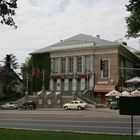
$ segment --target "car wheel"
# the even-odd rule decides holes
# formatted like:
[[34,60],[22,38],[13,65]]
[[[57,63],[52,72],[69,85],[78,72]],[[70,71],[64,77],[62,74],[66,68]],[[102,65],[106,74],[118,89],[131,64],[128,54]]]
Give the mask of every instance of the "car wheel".
[[66,110],[68,110],[68,107],[66,106],[63,108]]
[[81,110],[82,109],[81,106],[78,106],[78,110]]
[[10,108],[11,109],[13,109],[12,105]]

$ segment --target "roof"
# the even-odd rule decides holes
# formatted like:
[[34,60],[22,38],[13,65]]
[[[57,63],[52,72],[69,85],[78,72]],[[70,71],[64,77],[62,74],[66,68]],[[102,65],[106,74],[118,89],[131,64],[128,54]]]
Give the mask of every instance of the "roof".
[[102,39],[98,37],[94,37],[90,35],[83,34],[79,34],[77,35],[64,40],[62,40],[59,42],[52,45],[48,46],[44,48],[42,48],[36,51],[31,53],[31,54],[44,53],[50,52],[55,49],[51,49],[54,48],[55,48],[56,51],[57,49],[57,47],[63,47],[63,48],[67,46],[69,46],[69,48],[73,46],[73,45],[84,44],[88,44],[92,43],[92,46],[110,46],[119,45],[121,44],[117,42],[113,42]]
[[[20,82],[24,82],[23,81],[15,71],[11,68],[9,69],[11,73],[12,71],[13,76],[14,74],[15,76]],[[5,66],[1,66],[0,69],[0,74],[5,73],[5,69],[6,71]]]

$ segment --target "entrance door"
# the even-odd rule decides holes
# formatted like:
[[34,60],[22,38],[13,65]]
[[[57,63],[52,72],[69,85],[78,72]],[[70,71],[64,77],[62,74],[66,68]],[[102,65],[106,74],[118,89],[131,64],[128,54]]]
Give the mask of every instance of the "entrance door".
[[106,99],[105,95],[101,95],[101,103],[104,104],[106,103]]

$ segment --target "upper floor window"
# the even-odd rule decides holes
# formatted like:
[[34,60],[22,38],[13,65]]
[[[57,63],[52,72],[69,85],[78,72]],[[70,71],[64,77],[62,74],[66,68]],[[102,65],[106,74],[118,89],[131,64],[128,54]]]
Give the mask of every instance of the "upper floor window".
[[73,58],[69,58],[69,67],[68,71],[71,72],[73,72],[74,64],[74,59]]
[[64,73],[66,72],[66,60],[67,59],[63,58],[61,60],[61,72]]
[[104,66],[105,64],[104,68],[105,67],[102,71],[102,78],[109,78],[110,76],[110,61],[107,59],[102,60],[104,61]]
[[77,72],[82,72],[82,57],[77,57]]

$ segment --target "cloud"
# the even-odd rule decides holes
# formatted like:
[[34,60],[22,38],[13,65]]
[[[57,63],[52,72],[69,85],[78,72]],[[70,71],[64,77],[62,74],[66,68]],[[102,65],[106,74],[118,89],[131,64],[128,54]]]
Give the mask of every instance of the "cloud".
[[[112,41],[122,38],[124,38],[126,31],[126,27],[125,18],[128,14],[125,7],[129,0],[120,0],[116,1],[112,0],[97,0],[99,1],[93,0],[54,0],[25,0],[21,1],[18,1],[18,8],[16,12],[15,20],[18,27],[17,31],[11,28],[1,25],[0,32],[1,30],[0,39],[0,49],[1,55],[0,59],[3,59],[7,53],[12,53],[17,56],[19,63],[24,63],[25,59],[30,53],[39,49],[57,42],[62,39],[65,39],[80,33],[83,33],[95,36],[98,34],[104,39]],[[129,44],[134,46],[138,45],[138,39],[129,39],[131,40],[123,39],[129,42]]]

